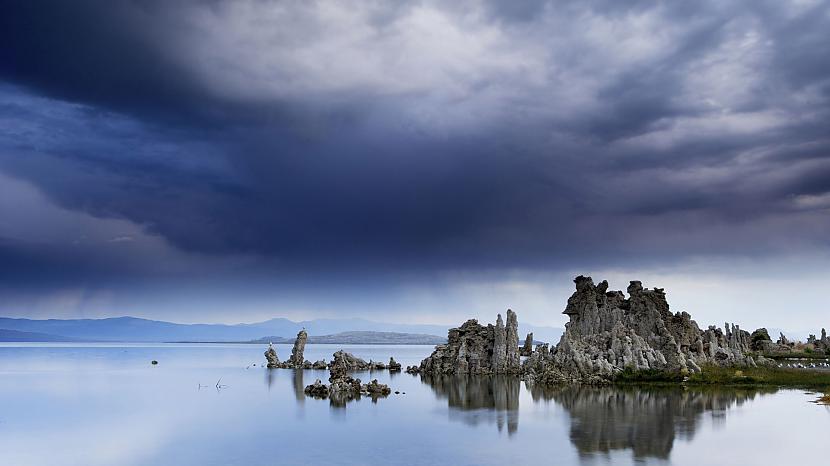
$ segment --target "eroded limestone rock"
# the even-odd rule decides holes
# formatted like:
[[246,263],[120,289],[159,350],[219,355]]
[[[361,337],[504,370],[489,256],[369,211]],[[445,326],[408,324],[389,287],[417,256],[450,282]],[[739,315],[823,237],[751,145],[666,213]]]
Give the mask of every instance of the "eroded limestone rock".
[[287,362],[291,367],[300,368],[304,365],[304,350],[308,336],[306,331],[303,328],[297,335],[292,351],[291,355]]
[[378,396],[385,396],[391,394],[391,389],[387,385],[378,383],[378,379],[374,379],[368,384],[362,386],[361,391],[362,391],[370,395]]
[[401,371],[402,367],[403,366],[392,357],[391,356],[388,365],[388,369],[392,372],[397,372]]
[[592,383],[604,383],[624,369],[677,371],[683,373],[700,371],[701,364],[754,366],[755,362],[750,355],[750,334],[736,326],[727,324],[723,331],[714,327],[702,331],[687,312],[671,313],[663,288],[644,289],[640,281],[632,281],[627,290],[628,298],[620,291],[609,291],[606,280],[595,286],[590,277],[579,276],[575,279],[576,291],[569,299],[564,313],[570,318],[559,344],[549,355],[530,358],[525,362],[526,378],[551,383],[575,382]]
[[271,342],[268,347],[264,354],[266,358],[267,362],[267,368],[271,369],[279,367],[280,363],[276,350],[274,348]]
[[773,344],[773,343],[766,328],[760,328],[753,331],[750,337],[751,345],[751,349],[755,351],[765,351],[769,349]]
[[347,371],[366,371],[371,369],[371,364],[362,359],[342,350],[339,350],[333,354],[333,358],[330,363],[330,367],[336,363],[344,365]]
[[385,384],[381,384],[375,379],[368,384],[361,384],[361,380],[348,375],[351,368],[361,366],[355,361],[359,361],[365,365],[369,364],[341,350],[333,354],[333,359],[329,366],[330,374],[328,387],[318,379],[315,383],[306,387],[304,391],[306,395],[317,397],[330,397],[333,403],[343,406],[347,401],[360,398],[361,394],[371,396],[373,400],[387,396],[391,393],[391,389]]
[[304,392],[306,395],[311,396],[317,398],[325,398],[329,396],[329,389],[327,385],[323,384],[320,379],[316,379],[314,383],[305,387]]
[[511,310],[507,310],[507,326],[499,314],[495,325],[481,326],[476,319],[469,320],[460,326],[449,330],[447,344],[436,346],[434,352],[427,358],[423,360],[417,370],[407,368],[408,373],[449,374],[517,374],[522,371],[518,351],[518,324],[516,314]]
[[524,344],[520,350],[520,355],[526,357],[531,355],[533,351],[533,332],[527,334]]
[[814,334],[810,334],[807,343],[809,349],[820,353],[823,352],[830,354],[830,340],[827,336],[826,330],[822,327],[819,339]]

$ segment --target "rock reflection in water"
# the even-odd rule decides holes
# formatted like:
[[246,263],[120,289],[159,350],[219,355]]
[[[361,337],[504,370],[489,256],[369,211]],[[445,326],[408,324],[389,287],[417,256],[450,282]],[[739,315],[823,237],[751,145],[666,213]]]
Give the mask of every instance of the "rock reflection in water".
[[764,391],[754,390],[715,388],[687,389],[678,388],[588,387],[543,388],[533,386],[530,390],[533,400],[552,400],[564,408],[571,418],[570,439],[581,455],[588,456],[598,453],[609,453],[615,450],[631,450],[635,459],[653,458],[668,459],[676,438],[691,440],[701,420],[707,415],[717,422],[725,422],[725,411],[747,402],[764,393],[775,393],[774,389]]
[[[708,418],[717,424],[725,422],[727,411],[764,394],[775,393],[774,389],[684,388],[562,386],[558,387],[543,387],[532,384],[527,388],[534,403],[552,401],[563,408],[570,418],[570,440],[581,456],[587,459],[597,454],[608,454],[615,451],[630,450],[636,460],[650,458],[669,459],[675,440],[691,440],[702,421]],[[518,431],[520,388],[523,382],[513,377],[479,376],[471,375],[437,376],[421,375],[421,381],[430,387],[439,399],[447,399],[450,419],[474,425],[485,422],[496,425],[500,432],[506,425],[508,434],[514,434]]]
[[304,381],[304,371],[301,369],[293,369],[293,376],[292,380],[295,397],[296,401],[301,404],[304,403],[305,399],[304,388],[305,388]]
[[518,412],[521,381],[515,377],[463,375],[447,376],[441,376],[421,375],[421,381],[430,386],[437,396],[448,400],[450,420],[458,420],[471,425],[477,425],[481,422],[495,423],[500,432],[506,424],[508,434],[514,434],[518,428]]

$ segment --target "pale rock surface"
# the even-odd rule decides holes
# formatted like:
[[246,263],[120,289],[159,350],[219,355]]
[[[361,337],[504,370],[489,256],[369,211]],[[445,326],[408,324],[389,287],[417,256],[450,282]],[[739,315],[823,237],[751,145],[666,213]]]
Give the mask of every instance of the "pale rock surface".
[[408,373],[449,374],[520,374],[521,370],[518,345],[518,327],[517,316],[512,310],[508,310],[506,326],[499,314],[495,325],[482,326],[476,319],[469,320],[457,328],[453,328],[448,331],[448,343],[436,346],[434,352],[427,358],[423,360],[418,368],[410,367],[406,369]]
[[304,350],[308,336],[306,331],[303,328],[297,335],[292,351],[291,355],[287,362],[291,367],[300,368],[304,365]]
[[271,342],[268,347],[264,354],[266,358],[267,362],[267,368],[271,369],[279,367],[280,363],[277,353]]
[[578,382],[587,383],[604,383],[624,369],[677,371],[683,373],[700,371],[701,364],[754,366],[755,362],[750,355],[750,334],[735,325],[726,325],[724,331],[711,327],[702,331],[687,312],[671,313],[663,288],[644,289],[640,281],[632,281],[627,290],[628,298],[620,291],[609,291],[606,280],[595,286],[590,277],[579,276],[575,280],[576,290],[569,300],[564,312],[570,319],[565,332],[556,348],[546,355],[540,354],[525,361],[525,375],[528,380],[538,380],[548,383]]

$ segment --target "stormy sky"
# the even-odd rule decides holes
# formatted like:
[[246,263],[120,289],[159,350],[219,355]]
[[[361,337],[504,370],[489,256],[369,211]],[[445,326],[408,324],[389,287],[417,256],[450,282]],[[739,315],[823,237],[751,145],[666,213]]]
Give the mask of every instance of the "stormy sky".
[[185,322],[241,322],[280,316],[299,318],[351,316],[390,321],[456,323],[468,317],[491,318],[511,306],[525,322],[559,326],[574,275],[588,274],[621,290],[634,278],[666,289],[674,310],[687,310],[703,325],[735,320],[747,327],[815,328],[830,325],[826,292],[830,267],[830,1],[806,0],[658,2],[644,1],[334,1],[3,0],[0,18],[0,315],[40,318],[132,315]]

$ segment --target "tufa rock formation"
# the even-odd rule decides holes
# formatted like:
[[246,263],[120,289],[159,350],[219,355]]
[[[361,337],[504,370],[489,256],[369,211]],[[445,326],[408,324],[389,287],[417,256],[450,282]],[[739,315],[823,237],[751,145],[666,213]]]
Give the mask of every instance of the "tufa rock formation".
[[531,355],[533,350],[532,346],[533,344],[533,333],[531,332],[527,334],[524,344],[520,350],[520,356],[524,356],[527,357]]
[[340,405],[352,399],[359,399],[362,394],[368,395],[375,399],[389,395],[392,391],[387,385],[378,383],[377,378],[368,384],[362,384],[360,379],[351,377],[348,372],[356,367],[368,367],[368,363],[341,350],[333,354],[333,359],[329,366],[330,374],[328,387],[318,379],[311,385],[305,387],[304,393],[309,396],[320,398],[330,397]]
[[723,331],[712,326],[702,331],[687,312],[671,313],[663,289],[644,289],[640,281],[631,281],[628,290],[628,298],[620,291],[608,291],[607,280],[595,285],[590,277],[579,276],[575,279],[576,291],[569,299],[564,313],[570,318],[560,342],[554,350],[528,359],[525,363],[526,379],[554,383],[570,382],[605,383],[624,369],[677,371],[683,373],[700,371],[700,364],[710,363],[722,365],[752,366],[756,364],[750,354],[750,334],[735,325],[726,325]]
[[333,354],[333,358],[329,365],[331,369],[335,363],[344,366],[346,371],[367,371],[371,369],[373,364],[355,356],[350,353],[339,350]]
[[827,336],[826,330],[823,327],[821,330],[821,337],[816,339],[816,336],[811,334],[807,341],[808,348],[814,351],[825,352],[830,354],[830,340]]
[[306,332],[303,328],[298,334],[292,349],[292,353],[288,360],[280,363],[276,352],[271,343],[265,353],[265,356],[268,362],[267,367],[273,369],[273,368],[292,369],[307,369],[318,368],[316,363],[313,364],[309,361],[305,361],[303,355],[306,342],[308,337]]
[[268,347],[264,354],[266,358],[267,362],[267,368],[271,369],[279,367],[280,363],[278,356],[275,349],[274,350],[273,346],[270,342]]
[[751,333],[750,340],[750,348],[756,352],[769,355],[780,355],[784,353],[788,353],[792,351],[790,344],[782,333],[778,342],[773,342],[766,328],[760,328]]
[[407,373],[450,374],[520,374],[521,368],[518,346],[518,324],[516,314],[508,308],[506,327],[499,313],[495,325],[482,326],[474,319],[469,320],[459,327],[448,330],[448,344],[438,345],[430,356],[422,361],[418,368],[411,367],[407,368]]
[[378,383],[378,379],[373,379],[370,383],[362,386],[361,391],[369,395],[374,397],[379,396],[386,396],[391,393],[391,389],[387,385]]
[[304,350],[308,336],[306,331],[303,329],[298,333],[293,347],[291,357],[287,360],[288,364],[295,368],[301,368],[304,364]]
[[750,339],[750,346],[753,351],[766,351],[774,344],[772,341],[766,328],[760,328],[751,333]]
[[314,383],[305,387],[304,392],[306,395],[311,396],[317,398],[325,398],[329,396],[329,389],[320,379],[316,379]]
[[391,372],[397,372],[401,371],[402,367],[402,365],[396,361],[393,357],[390,357],[388,368]]

